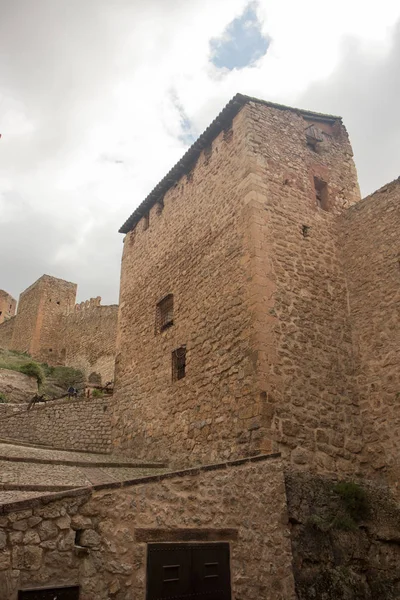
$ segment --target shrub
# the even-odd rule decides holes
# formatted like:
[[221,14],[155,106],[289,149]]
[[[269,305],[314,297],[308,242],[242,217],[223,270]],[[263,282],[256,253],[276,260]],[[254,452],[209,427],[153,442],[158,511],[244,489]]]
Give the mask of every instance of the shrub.
[[104,396],[104,392],[96,388],[92,390],[92,397],[96,398],[100,398]]
[[30,376],[36,377],[39,388],[45,380],[45,376],[43,370],[39,364],[32,361],[24,364],[19,367],[20,372]]
[[7,399],[4,393],[0,392],[0,403],[6,403],[7,401]]
[[359,484],[352,482],[340,482],[334,486],[333,490],[341,497],[344,506],[348,514],[353,521],[357,522],[367,517],[368,513],[368,500],[366,492]]

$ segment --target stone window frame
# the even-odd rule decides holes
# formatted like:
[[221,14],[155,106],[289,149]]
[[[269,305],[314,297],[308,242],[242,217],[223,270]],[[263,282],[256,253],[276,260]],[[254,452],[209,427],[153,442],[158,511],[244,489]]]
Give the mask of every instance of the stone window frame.
[[328,183],[324,180],[319,177],[315,176],[314,175],[313,180],[314,190],[316,202],[317,207],[329,213],[330,206],[329,201],[329,192]]
[[172,381],[175,382],[185,378],[186,374],[187,352],[186,345],[183,345],[172,351]]
[[172,293],[165,295],[157,304],[156,307],[156,314],[155,333],[159,334],[171,327],[174,323],[174,297]]

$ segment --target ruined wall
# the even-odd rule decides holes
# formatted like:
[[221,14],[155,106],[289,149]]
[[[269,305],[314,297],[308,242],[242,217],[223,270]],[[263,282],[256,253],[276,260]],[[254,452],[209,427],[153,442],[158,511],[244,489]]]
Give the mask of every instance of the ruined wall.
[[[80,584],[80,600],[129,600],[145,598],[147,541],[168,537],[175,542],[198,540],[201,533],[203,541],[229,541],[231,556],[232,597],[244,600],[295,600],[284,483],[280,460],[269,459],[261,462],[250,462],[240,465],[223,465],[163,476],[149,477],[121,489],[102,489],[91,493],[84,490],[70,493],[60,500],[36,499],[22,503],[20,512],[15,512],[16,506],[4,507],[0,522],[0,597],[16,600],[18,589]],[[80,550],[74,547],[78,529]]]
[[27,412],[25,404],[21,406],[21,411],[0,420],[0,437],[13,439],[22,442],[49,446],[60,449],[76,450],[105,453],[109,452],[111,448],[111,424],[109,399],[103,398],[90,398],[92,399],[62,400],[52,401],[45,404],[37,404]]
[[3,290],[0,290],[0,325],[15,315],[16,309],[16,300],[9,294]]
[[11,345],[12,338],[15,326],[16,321],[16,317],[13,317],[0,324],[0,348],[9,349]]
[[67,314],[72,310],[75,303],[77,284],[44,275],[20,295],[16,320],[12,341],[12,349],[27,352],[38,360],[51,364],[60,364],[61,357],[60,334],[62,330],[63,316]]
[[[265,430],[269,429],[284,455],[301,468],[314,468],[324,471],[347,471],[357,468],[356,454],[361,450],[361,422],[354,383],[351,331],[347,311],[347,292],[338,237],[337,215],[359,199],[359,191],[350,143],[345,129],[340,120],[321,117],[322,123],[315,119],[315,125],[320,127],[321,141],[315,150],[308,145],[305,131],[309,126],[311,117],[292,110],[279,110],[257,103],[250,103],[248,108],[251,125],[248,141],[253,177],[254,200],[250,205],[254,246],[250,264],[251,276],[249,283],[255,299],[253,311],[258,324],[253,342],[257,357],[260,390],[262,401],[256,421]],[[317,201],[314,177],[328,184],[323,206]]]
[[99,374],[103,384],[114,380],[114,370],[118,312],[118,305],[100,306],[101,297],[75,305],[75,310],[65,317],[61,345],[61,356],[65,365],[82,370],[88,378],[93,373]]
[[353,341],[357,359],[357,378],[364,421],[365,454],[364,458],[378,470],[388,464],[393,471],[392,476],[398,486],[400,454],[400,273],[399,265],[400,249],[400,180],[398,179],[379,190],[346,212],[341,220],[343,253],[345,261],[350,316],[352,325]]
[[[252,415],[256,413],[259,402],[255,376],[254,351],[250,343],[251,316],[243,246],[249,234],[247,216],[243,213],[248,165],[245,148],[246,114],[244,110],[235,117],[231,132],[221,132],[209,148],[203,151],[192,171],[167,192],[162,203],[151,207],[148,224],[144,217],[125,238],[122,263],[119,322],[119,340],[116,363],[116,386],[114,390],[114,438],[117,449],[140,457],[163,458],[169,457],[178,462],[206,462],[251,453],[260,447],[260,439],[255,428],[251,432]],[[160,333],[156,330],[156,304],[169,293],[174,295],[173,325]],[[186,344],[186,377],[172,382],[172,351]],[[271,448],[267,440],[262,440],[264,452]]]

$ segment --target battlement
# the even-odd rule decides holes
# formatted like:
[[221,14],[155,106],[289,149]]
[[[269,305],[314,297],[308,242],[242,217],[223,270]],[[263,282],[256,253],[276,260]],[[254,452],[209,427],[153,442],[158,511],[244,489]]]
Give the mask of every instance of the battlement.
[[[12,320],[8,319],[0,328],[0,344],[9,349],[27,352],[34,358],[50,365],[65,365],[80,369],[88,376],[94,372],[100,380],[109,381],[113,379],[118,311],[118,305],[101,306],[101,297],[98,296],[76,304],[77,284],[47,275],[43,275],[20,294],[17,315]],[[0,293],[0,306],[3,301],[9,303],[11,297],[5,293]]]
[[99,307],[101,304],[101,298],[102,297],[98,296],[97,297],[88,299],[88,300],[75,304],[74,310],[77,312],[91,310],[91,309]]

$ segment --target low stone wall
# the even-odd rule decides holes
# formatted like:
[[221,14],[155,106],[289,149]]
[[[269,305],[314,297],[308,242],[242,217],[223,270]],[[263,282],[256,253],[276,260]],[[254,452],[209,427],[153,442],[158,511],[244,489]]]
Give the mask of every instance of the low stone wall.
[[21,511],[14,512],[18,505],[4,505],[0,525],[0,598],[16,600],[18,589],[46,588],[80,585],[80,600],[129,600],[145,598],[147,541],[224,541],[230,543],[232,598],[244,600],[295,600],[285,490],[281,463],[278,457],[257,457],[256,461],[248,460],[150,477],[133,482],[127,487],[97,486],[95,491],[77,490],[58,500],[36,499],[20,503]]
[[101,398],[91,398],[93,399],[62,400],[52,401],[45,404],[38,404],[29,411],[26,410],[26,405],[21,406],[25,409],[17,414],[0,417],[0,438],[10,438],[26,443],[44,445],[67,450],[75,450],[106,453],[111,451],[111,427],[109,399]]
[[7,369],[0,369],[0,393],[4,394],[7,402],[11,403],[28,402],[38,391],[37,379],[19,372]]

